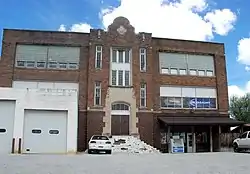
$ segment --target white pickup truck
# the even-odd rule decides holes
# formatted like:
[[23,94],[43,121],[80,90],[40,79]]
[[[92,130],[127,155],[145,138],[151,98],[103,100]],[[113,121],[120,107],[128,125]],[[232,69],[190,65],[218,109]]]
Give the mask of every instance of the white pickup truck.
[[234,152],[239,152],[245,150],[243,151],[250,150],[250,131],[245,131],[247,132],[242,133],[238,138],[233,141],[233,144]]

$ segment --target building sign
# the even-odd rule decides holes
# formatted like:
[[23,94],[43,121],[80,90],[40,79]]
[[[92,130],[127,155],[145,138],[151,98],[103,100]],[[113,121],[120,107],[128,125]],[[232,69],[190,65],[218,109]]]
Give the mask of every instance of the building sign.
[[41,88],[37,90],[39,91],[38,92],[45,96],[71,96],[72,93],[76,93],[77,91],[77,89],[61,89],[45,88]]
[[183,98],[183,108],[216,108],[216,99],[214,98]]
[[177,97],[161,97],[161,107],[166,108],[200,108],[200,109],[211,108],[213,109],[216,108],[216,98],[201,98],[183,97],[185,98]]

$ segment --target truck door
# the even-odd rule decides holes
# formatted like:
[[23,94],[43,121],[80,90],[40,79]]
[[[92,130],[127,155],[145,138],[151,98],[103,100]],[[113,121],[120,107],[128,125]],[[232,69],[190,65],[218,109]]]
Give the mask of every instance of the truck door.
[[248,132],[244,132],[239,138],[240,138],[239,143],[239,148],[247,148],[247,136]]
[[250,132],[248,132],[247,141],[247,148],[250,148]]

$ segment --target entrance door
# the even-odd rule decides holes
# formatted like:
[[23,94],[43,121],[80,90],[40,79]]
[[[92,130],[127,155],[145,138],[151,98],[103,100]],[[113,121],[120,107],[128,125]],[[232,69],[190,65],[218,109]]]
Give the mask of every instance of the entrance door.
[[192,133],[187,133],[187,153],[192,153],[193,151],[193,137]]
[[111,126],[111,134],[114,135],[129,135],[129,115],[112,115],[111,118],[112,116],[111,123],[112,121]]
[[112,105],[111,118],[111,134],[114,135],[129,135],[129,126],[130,108],[128,104],[124,103],[116,103]]

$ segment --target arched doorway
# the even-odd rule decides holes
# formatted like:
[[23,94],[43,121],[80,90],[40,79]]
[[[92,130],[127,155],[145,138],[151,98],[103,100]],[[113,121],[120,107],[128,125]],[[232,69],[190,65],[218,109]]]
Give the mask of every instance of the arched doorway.
[[111,134],[114,135],[129,135],[129,122],[130,112],[130,108],[129,104],[125,103],[113,103],[111,106]]

